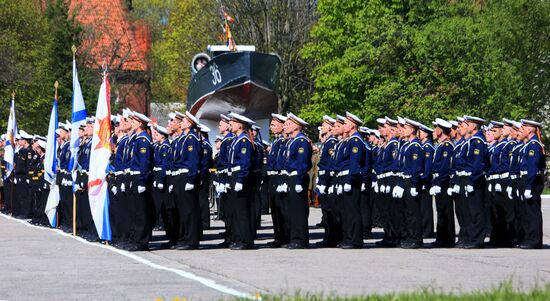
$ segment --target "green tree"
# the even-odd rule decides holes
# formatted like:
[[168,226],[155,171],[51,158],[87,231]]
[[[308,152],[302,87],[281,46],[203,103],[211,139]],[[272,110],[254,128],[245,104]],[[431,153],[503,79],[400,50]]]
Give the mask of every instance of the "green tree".
[[[41,8],[32,1],[25,1],[21,2],[2,0],[0,4],[0,67],[0,106],[5,117],[0,119],[0,126],[5,129],[9,110],[9,103],[12,91],[16,91],[16,116],[19,128],[30,132],[47,128],[47,118],[43,118],[44,114],[52,104],[54,92],[54,82],[51,72],[53,42],[49,33],[49,24],[42,14]],[[44,134],[43,129],[39,133]]]
[[357,113],[371,123],[378,116],[401,114],[426,123],[436,117],[452,117],[466,113],[481,115],[487,118],[520,117],[540,117],[538,108],[549,100],[548,69],[550,5],[546,2],[525,0],[479,1],[350,1],[321,0],[318,6],[320,20],[311,32],[312,42],[303,49],[302,55],[316,64],[312,74],[315,90],[312,104],[302,110],[308,121],[319,122],[322,114],[332,114],[350,110]]

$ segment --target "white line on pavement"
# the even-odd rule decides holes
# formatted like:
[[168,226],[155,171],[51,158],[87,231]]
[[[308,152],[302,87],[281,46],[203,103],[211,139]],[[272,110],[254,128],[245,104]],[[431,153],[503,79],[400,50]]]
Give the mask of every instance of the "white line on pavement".
[[27,226],[40,229],[50,230],[60,235],[73,238],[85,244],[109,250],[148,266],[157,269],[172,272],[184,278],[198,282],[210,288],[223,293],[242,298],[257,300],[257,297],[247,293],[239,291],[217,283],[214,280],[199,276],[187,271],[168,267],[154,263],[142,257],[136,255],[132,253],[109,246],[98,243],[89,242],[80,237],[68,234],[58,229],[47,228],[30,224],[27,221],[14,218],[1,212],[0,215],[7,219],[15,221]]

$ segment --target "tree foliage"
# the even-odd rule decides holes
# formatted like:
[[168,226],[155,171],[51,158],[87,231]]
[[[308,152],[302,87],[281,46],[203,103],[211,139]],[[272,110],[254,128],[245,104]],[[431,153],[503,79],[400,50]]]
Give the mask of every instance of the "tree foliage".
[[[80,29],[74,22],[74,18],[68,15],[68,8],[63,0],[55,0],[47,1],[44,9],[35,1],[8,1],[0,0],[0,67],[0,106],[5,117],[0,119],[0,127],[5,129],[6,125],[12,91],[16,91],[16,117],[20,128],[32,133],[46,134],[49,114],[54,99],[54,81],[59,81],[60,86],[58,92],[60,120],[70,119],[72,92],[72,56],[71,47],[74,43],[78,46]],[[83,92],[91,98],[92,90],[97,88],[87,84],[83,80]],[[84,77],[87,72],[82,72]],[[92,94],[97,96],[97,91]]]
[[452,117],[467,113],[492,118],[510,117],[519,118],[526,116],[540,118],[538,107],[550,100],[548,65],[550,53],[550,3],[546,1],[519,0],[485,1],[385,1],[381,0],[355,1],[320,0],[318,7],[320,19],[311,32],[312,41],[302,50],[303,57],[316,63],[312,75],[315,88],[312,104],[301,110],[309,121],[319,122],[322,115],[351,110],[372,123],[375,117],[400,114],[426,123],[436,117]]

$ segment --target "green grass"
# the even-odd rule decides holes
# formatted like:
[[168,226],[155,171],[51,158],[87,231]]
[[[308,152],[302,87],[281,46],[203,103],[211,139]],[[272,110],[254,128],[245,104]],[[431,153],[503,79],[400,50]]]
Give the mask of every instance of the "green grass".
[[350,297],[342,297],[334,295],[327,295],[305,294],[298,293],[293,296],[262,296],[262,300],[285,301],[320,301],[324,300],[337,301],[359,301],[363,300],[368,301],[441,301],[445,300],[456,301],[521,301],[525,300],[544,301],[550,300],[550,283],[542,287],[537,285],[530,290],[524,291],[520,290],[512,285],[512,282],[506,282],[495,288],[485,291],[480,291],[464,293],[443,293],[433,289],[424,289],[416,292],[379,295],[374,295]]
[[549,195],[550,193],[550,187],[546,187],[545,189],[544,187],[542,194],[545,195]]

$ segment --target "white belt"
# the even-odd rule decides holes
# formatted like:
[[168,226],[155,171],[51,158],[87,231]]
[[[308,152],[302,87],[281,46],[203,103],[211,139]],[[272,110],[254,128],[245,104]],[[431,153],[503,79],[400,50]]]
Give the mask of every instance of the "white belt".
[[[523,176],[528,174],[528,171],[520,171],[520,176]],[[537,175],[543,174],[539,171],[534,174]]]
[[401,175],[401,178],[405,179],[409,179],[413,176],[407,175]]
[[242,170],[241,169],[241,167],[240,166],[236,166],[231,168],[231,172],[234,172]]
[[130,171],[129,167],[128,169],[127,167],[126,170],[125,168],[123,172],[125,173],[129,173]]
[[184,168],[180,169],[170,172],[172,176],[176,176],[182,174],[188,173],[189,171],[188,169]]
[[487,177],[487,180],[491,181],[489,180],[499,179],[501,178],[499,174],[494,174],[496,175],[491,175]]
[[267,171],[267,175],[271,176],[272,175],[277,175],[278,173],[278,171]]
[[117,176],[122,175],[124,172],[125,171],[116,171],[114,172],[115,176]]
[[290,176],[297,176],[298,174],[298,172],[297,171],[293,171],[287,174]]
[[432,174],[433,179],[437,178],[438,176],[439,178],[439,174],[437,173],[433,173],[435,174]]
[[471,172],[462,171],[458,171],[457,173],[456,171],[456,175],[459,176],[471,176]]
[[153,171],[160,171],[163,169],[160,167],[155,167],[154,166]]
[[326,171],[324,170],[319,170],[318,173],[318,175],[323,176],[321,175],[325,175]]
[[80,170],[79,172],[83,174],[88,174],[88,171],[84,170]]
[[516,175],[512,175],[509,177],[513,180],[517,179],[519,177]]
[[227,169],[225,169],[218,171],[218,174],[225,174],[229,172],[229,169],[225,168]]
[[282,170],[278,173],[281,175],[288,175],[288,172],[286,170]]
[[335,175],[335,172],[334,171],[330,171],[329,175],[331,176],[331,177]]
[[129,171],[129,174],[132,175],[139,175],[140,173],[140,171]]
[[345,176],[349,175],[349,170],[345,170],[337,173],[337,177]]
[[503,179],[507,178],[508,176],[509,178],[509,172],[505,172],[505,173],[500,174],[500,178]]
[[171,170],[167,170],[166,173],[166,175],[172,175],[172,171]]

